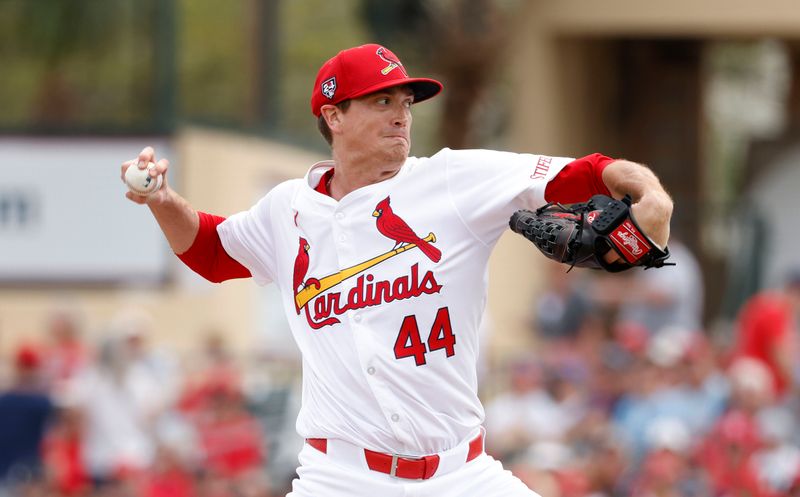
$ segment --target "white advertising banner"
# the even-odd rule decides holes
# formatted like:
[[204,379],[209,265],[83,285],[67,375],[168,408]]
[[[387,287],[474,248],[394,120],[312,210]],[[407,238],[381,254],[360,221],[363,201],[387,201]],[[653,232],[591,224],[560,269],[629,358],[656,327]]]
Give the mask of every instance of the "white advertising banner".
[[[167,243],[147,207],[135,204],[125,199],[126,186],[120,181],[120,165],[124,160],[135,157],[144,145],[153,144],[160,155],[172,158],[167,138],[89,138],[1,137],[0,142],[0,284],[73,283],[154,283],[164,280],[172,256]],[[171,160],[169,179],[173,183],[175,161]]]

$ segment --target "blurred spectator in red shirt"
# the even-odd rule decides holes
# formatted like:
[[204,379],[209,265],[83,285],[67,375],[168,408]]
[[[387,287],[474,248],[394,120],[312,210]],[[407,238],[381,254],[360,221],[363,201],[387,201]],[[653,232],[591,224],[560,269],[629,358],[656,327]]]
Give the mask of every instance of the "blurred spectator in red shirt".
[[757,469],[752,456],[762,445],[762,439],[758,429],[757,418],[758,411],[772,404],[774,398],[769,373],[763,363],[750,359],[738,359],[728,371],[732,389],[729,409],[720,418],[699,447],[697,458],[699,465],[707,472],[713,495],[747,495],[753,497],[765,497],[758,479]]
[[649,450],[645,458],[629,493],[632,497],[675,497],[709,495],[703,479],[692,461],[691,455],[693,439],[690,429],[678,418],[657,418],[649,425],[647,434]]
[[142,478],[140,494],[143,497],[195,497],[197,493],[195,487],[194,476],[178,453],[165,446],[160,446],[151,469]]
[[82,422],[79,411],[65,406],[59,412],[54,422],[48,431],[43,448],[43,455],[47,469],[47,478],[51,485],[55,489],[63,496],[73,496],[84,495],[92,484],[83,461],[82,446]]
[[[258,419],[247,410],[245,399],[241,392],[230,388],[218,387],[210,393],[208,401],[193,417],[203,454],[202,469],[208,474],[201,487],[208,490],[226,488],[234,495],[243,495],[264,496],[269,495],[269,484],[265,477],[266,441]],[[225,484],[221,486],[217,484],[221,480]]]
[[212,332],[206,336],[204,343],[204,356],[202,362],[199,366],[199,371],[189,375],[180,400],[180,409],[190,413],[207,406],[214,392],[221,390],[242,391],[242,375],[240,369],[229,352],[223,337],[220,333]]
[[735,349],[735,358],[745,357],[758,360],[766,366],[770,374],[774,391],[778,397],[783,397],[793,385],[793,369],[798,360],[797,347],[797,314],[800,310],[800,269],[796,269],[789,274],[783,289],[767,291],[755,295],[745,304],[738,317],[738,332]]
[[760,443],[754,420],[746,414],[740,411],[732,411],[725,414],[705,440],[699,451],[698,460],[708,475],[713,495],[748,495],[754,497],[762,496],[755,467],[752,460],[752,455]]
[[264,437],[257,419],[246,410],[244,399],[239,392],[224,388],[220,388],[213,392],[210,405],[197,419],[197,431],[204,451],[206,467],[226,477],[236,477],[253,470],[259,470],[264,460]]

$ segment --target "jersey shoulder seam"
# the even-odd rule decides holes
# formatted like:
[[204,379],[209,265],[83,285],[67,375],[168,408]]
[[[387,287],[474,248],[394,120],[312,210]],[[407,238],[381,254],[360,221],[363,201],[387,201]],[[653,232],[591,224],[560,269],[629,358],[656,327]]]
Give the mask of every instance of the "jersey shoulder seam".
[[447,187],[447,192],[448,198],[460,222],[472,236],[476,240],[485,247],[489,247],[489,245],[478,236],[470,227],[461,214],[452,194],[450,176],[451,173],[450,168],[450,159],[452,151],[448,147],[445,161],[445,179]]

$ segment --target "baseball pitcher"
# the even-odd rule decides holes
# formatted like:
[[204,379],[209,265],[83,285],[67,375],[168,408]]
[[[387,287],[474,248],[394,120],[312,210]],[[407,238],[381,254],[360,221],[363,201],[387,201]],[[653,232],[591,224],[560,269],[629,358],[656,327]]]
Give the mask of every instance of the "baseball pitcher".
[[[537,495],[484,451],[484,411],[477,394],[478,328],[487,297],[487,261],[499,237],[509,226],[530,239],[548,256],[567,264],[618,270],[637,265],[660,267],[666,259],[672,201],[652,172],[642,165],[597,154],[577,159],[486,150],[442,150],[431,157],[409,157],[413,105],[436,96],[443,88],[437,80],[410,77],[400,59],[383,46],[369,44],[342,51],[321,66],[311,93],[311,110],[331,147],[332,159],[312,165],[304,177],[279,184],[250,209],[225,218],[195,210],[164,181],[161,187],[147,197],[128,191],[130,201],[148,205],[178,258],[213,283],[251,276],[258,285],[275,284],[303,359],[303,397],[296,430],[306,441],[290,497],[511,496]],[[155,163],[151,176],[165,175],[169,163],[147,146],[134,161],[124,163],[121,170]]]

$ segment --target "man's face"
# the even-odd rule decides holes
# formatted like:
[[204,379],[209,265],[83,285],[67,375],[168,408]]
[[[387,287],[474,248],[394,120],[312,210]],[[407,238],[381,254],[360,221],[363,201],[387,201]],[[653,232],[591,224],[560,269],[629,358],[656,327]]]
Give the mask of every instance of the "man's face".
[[341,121],[334,139],[334,147],[348,158],[356,159],[360,157],[381,158],[388,163],[404,162],[410,151],[410,131],[412,119],[410,109],[413,102],[413,92],[405,86],[386,89],[352,100],[348,111],[340,113]]

